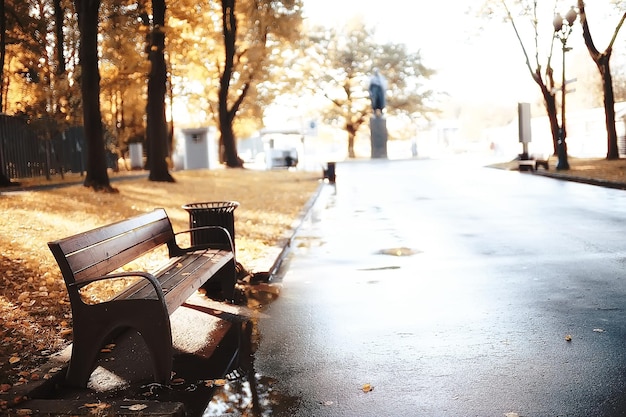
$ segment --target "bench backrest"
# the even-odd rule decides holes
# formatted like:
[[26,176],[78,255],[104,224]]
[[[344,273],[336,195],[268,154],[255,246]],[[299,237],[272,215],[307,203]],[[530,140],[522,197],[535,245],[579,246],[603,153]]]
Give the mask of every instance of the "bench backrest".
[[56,259],[67,285],[69,285],[107,274],[128,263],[154,248],[174,239],[174,233],[169,219],[164,209],[157,209],[151,212],[48,243],[49,247]]

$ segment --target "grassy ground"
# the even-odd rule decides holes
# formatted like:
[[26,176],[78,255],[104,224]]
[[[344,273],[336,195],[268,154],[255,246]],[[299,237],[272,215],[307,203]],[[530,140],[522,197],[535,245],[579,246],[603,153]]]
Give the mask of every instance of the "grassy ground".
[[[570,170],[563,170],[555,171],[557,160],[554,156],[549,159],[550,168],[549,171],[553,175],[565,178],[574,178],[587,179],[600,182],[607,182],[619,184],[626,184],[626,159],[613,160],[609,160],[598,158],[585,158],[585,159],[569,157],[568,160],[570,166]],[[517,160],[493,165],[495,167],[504,169],[517,170],[518,166]],[[543,172],[543,168],[540,168],[540,172]]]
[[[282,171],[223,170],[183,171],[174,173],[176,183],[155,183],[133,173],[119,174],[136,176],[112,183],[120,192],[116,194],[96,193],[82,186],[80,177],[55,178],[52,182],[74,185],[36,190],[22,190],[0,189],[0,208],[2,215],[0,226],[0,387],[0,394],[14,385],[43,377],[37,373],[37,366],[48,357],[71,342],[71,314],[64,283],[55,261],[47,246],[48,242],[161,207],[165,208],[172,221],[175,232],[188,229],[189,214],[180,207],[188,203],[214,201],[237,201],[241,204],[234,212],[238,261],[248,268],[278,246],[318,187],[321,173]],[[149,257],[136,263],[138,268],[150,269],[157,260]],[[36,186],[36,182],[22,182],[22,186]]]

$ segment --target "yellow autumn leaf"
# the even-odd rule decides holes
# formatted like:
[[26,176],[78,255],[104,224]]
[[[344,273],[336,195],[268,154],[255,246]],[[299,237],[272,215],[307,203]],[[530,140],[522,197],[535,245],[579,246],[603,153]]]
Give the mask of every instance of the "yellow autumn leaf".
[[110,407],[110,404],[100,402],[98,403],[87,403],[83,405],[87,408],[99,410],[103,410]]
[[16,356],[12,356],[11,358],[10,356],[9,362],[10,364],[14,364],[20,361],[21,360],[20,357]]
[[371,384],[367,383],[365,384],[363,384],[362,388],[361,388],[363,392],[367,393],[368,392],[372,391],[374,388]]

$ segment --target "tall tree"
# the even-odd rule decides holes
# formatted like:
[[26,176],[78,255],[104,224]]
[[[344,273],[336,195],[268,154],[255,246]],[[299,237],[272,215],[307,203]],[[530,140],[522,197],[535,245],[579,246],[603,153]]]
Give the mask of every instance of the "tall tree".
[[152,0],[153,17],[152,28],[150,35],[149,58],[151,65],[148,83],[147,128],[148,154],[147,162],[150,181],[175,182],[169,172],[166,159],[168,155],[168,132],[165,111],[165,99],[167,83],[167,71],[164,53],[165,45],[165,19],[166,7],[165,0]]
[[79,58],[80,62],[80,82],[82,98],[84,126],[87,148],[87,172],[84,182],[84,186],[92,188],[97,191],[116,192],[117,190],[111,187],[107,171],[104,143],[104,136],[100,106],[100,80],[98,50],[98,35],[100,0],[75,0],[76,10],[78,17],[80,36]]
[[224,43],[224,61],[223,70],[220,77],[220,83],[218,101],[219,124],[221,136],[221,143],[223,147],[223,157],[227,166],[232,167],[241,167],[243,164],[242,160],[238,157],[233,129],[233,121],[240,105],[250,87],[249,83],[244,84],[242,89],[235,101],[229,106],[228,98],[231,81],[233,75],[237,33],[237,19],[235,13],[235,8],[236,0],[222,0],[222,19]]
[[223,147],[223,159],[228,167],[241,167],[243,163],[237,153],[233,123],[244,102],[256,88],[258,83],[268,78],[271,59],[279,55],[278,51],[285,48],[291,41],[299,37],[298,27],[301,21],[301,0],[221,0],[223,47],[224,45],[224,59],[221,64],[218,97],[218,114],[221,143]]
[[2,109],[2,103],[4,103],[4,87],[5,71],[6,49],[7,36],[6,35],[6,20],[5,2],[4,0],[0,0],[0,109]]
[[603,101],[605,113],[605,119],[607,134],[607,159],[619,159],[619,153],[617,135],[615,123],[615,102],[612,77],[610,66],[610,59],[612,55],[614,43],[626,17],[626,11],[622,16],[614,31],[613,35],[606,49],[602,53],[596,47],[591,34],[584,1],[578,0],[578,6],[580,18],[583,29],[583,37],[587,48],[591,57],[595,63],[601,76],[603,92]]
[[405,45],[392,43],[382,44],[375,40],[373,29],[366,26],[362,20],[356,19],[339,29],[331,29],[320,27],[312,29],[311,34],[303,51],[308,59],[305,63],[303,80],[308,80],[308,89],[312,92],[320,92],[332,104],[325,115],[326,120],[336,120],[342,124],[348,135],[348,157],[355,157],[354,144],[357,133],[372,114],[368,92],[369,79],[376,68],[386,79],[388,84],[387,99],[387,108],[391,115],[424,116],[435,111],[434,104],[435,93],[426,87],[426,80],[435,73],[423,64],[420,53],[409,53]]
[[[6,27],[5,4],[4,0],[0,0],[0,70],[0,80],[4,80],[4,68],[6,48]],[[2,164],[0,170],[0,186],[7,186],[11,184],[10,180],[4,173],[4,155],[2,150],[0,147],[0,164]],[[3,91],[4,89],[0,87],[0,104],[3,102]],[[0,82],[0,86],[4,83]]]
[[[516,20],[506,0],[499,0],[504,10],[506,18],[511,24],[523,53],[525,58],[525,63],[530,75],[541,91],[549,122],[553,143],[553,151],[556,156],[558,149],[558,144],[561,128],[557,116],[556,93],[553,71],[551,64],[555,37],[553,32],[551,32],[551,39],[550,48],[545,59],[545,69],[543,66],[540,56],[542,53],[539,46],[541,37],[539,28],[540,20],[538,14],[538,4],[537,0],[519,2],[519,11],[516,15],[522,18],[526,18],[531,25],[533,37],[531,41],[534,49],[534,61],[531,62],[530,56],[525,42],[522,37]],[[493,14],[493,9],[489,8],[489,14]]]
[[147,107],[146,76],[150,70],[150,63],[148,58],[150,23],[147,11],[134,4],[128,5],[117,0],[101,4],[101,14],[108,17],[101,22],[101,32],[106,33],[102,38],[100,67],[101,75],[101,102],[104,125],[111,134],[112,142],[107,146],[122,153],[127,152],[129,142],[145,142],[146,132],[145,123]]

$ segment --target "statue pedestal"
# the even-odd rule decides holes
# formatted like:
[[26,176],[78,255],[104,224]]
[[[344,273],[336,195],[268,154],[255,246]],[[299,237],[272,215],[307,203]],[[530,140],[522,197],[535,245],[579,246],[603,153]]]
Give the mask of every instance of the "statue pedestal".
[[370,119],[371,143],[371,158],[387,158],[387,146],[388,134],[386,124],[386,119],[381,116],[375,116]]

